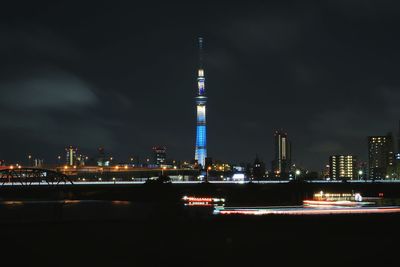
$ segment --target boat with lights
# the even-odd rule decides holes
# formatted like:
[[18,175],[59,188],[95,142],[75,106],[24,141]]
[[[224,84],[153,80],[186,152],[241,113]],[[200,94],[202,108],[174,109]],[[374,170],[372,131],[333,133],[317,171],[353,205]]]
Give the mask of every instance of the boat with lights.
[[349,207],[360,206],[365,205],[374,204],[374,202],[363,202],[363,198],[360,193],[325,193],[323,191],[314,194],[313,199],[309,200],[303,200],[303,205],[312,207],[325,206],[330,206]]
[[187,196],[185,196],[181,199],[184,201],[184,205],[187,206],[200,206],[204,207],[211,206],[223,206],[225,201],[225,199],[223,198],[203,197]]

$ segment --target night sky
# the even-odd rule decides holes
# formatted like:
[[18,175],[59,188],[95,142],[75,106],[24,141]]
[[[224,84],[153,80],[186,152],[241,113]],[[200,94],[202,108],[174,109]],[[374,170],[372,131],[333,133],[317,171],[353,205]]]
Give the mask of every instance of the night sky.
[[206,86],[208,97],[208,154],[215,159],[231,162],[253,161],[256,154],[270,166],[273,154],[273,131],[279,128],[285,129],[293,143],[294,161],[312,169],[321,169],[331,154],[350,153],[366,159],[367,151],[366,136],[371,135],[383,135],[390,131],[396,131],[400,110],[400,15],[400,4],[393,1],[342,0],[293,3],[281,1],[205,1],[145,1],[141,4],[136,1],[17,1],[13,4],[1,4],[0,19],[0,157],[9,161],[22,160],[30,153],[49,162],[56,161],[57,154],[64,155],[64,147],[71,144],[78,147],[83,154],[95,155],[97,147],[101,146],[118,161],[126,161],[132,154],[147,158],[153,145],[167,145],[170,158],[189,160],[194,157],[195,131],[195,107],[197,55],[197,36],[205,37],[206,63]]

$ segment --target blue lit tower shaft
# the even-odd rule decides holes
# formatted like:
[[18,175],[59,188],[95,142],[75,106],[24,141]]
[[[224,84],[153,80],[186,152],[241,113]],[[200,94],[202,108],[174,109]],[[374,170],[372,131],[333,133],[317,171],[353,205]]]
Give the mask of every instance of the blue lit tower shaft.
[[200,163],[204,169],[205,163],[205,158],[207,157],[206,126],[206,106],[207,98],[205,94],[205,79],[203,65],[203,38],[199,38],[199,65],[197,83],[198,81],[198,92],[196,97],[197,115],[196,140],[195,158],[199,165]]

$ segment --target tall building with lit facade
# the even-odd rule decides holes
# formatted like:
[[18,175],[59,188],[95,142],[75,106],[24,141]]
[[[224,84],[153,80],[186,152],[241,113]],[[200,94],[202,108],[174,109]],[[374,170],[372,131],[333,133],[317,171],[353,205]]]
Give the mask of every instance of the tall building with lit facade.
[[197,117],[196,136],[195,159],[199,165],[200,165],[204,168],[205,164],[205,160],[207,157],[207,151],[206,128],[206,105],[207,99],[205,91],[205,75],[203,65],[203,38],[200,37],[198,40],[199,44],[199,65],[197,82],[198,86],[198,90],[197,95],[195,98],[197,110]]
[[153,147],[153,163],[160,166],[166,164],[166,158],[167,156],[166,151],[166,147],[164,146],[157,146]]
[[70,166],[71,166],[75,165],[76,161],[77,153],[77,148],[72,147],[74,146],[70,146],[65,149],[66,153],[66,164]]
[[368,137],[368,161],[369,179],[383,179],[390,178],[394,170],[394,165],[393,138],[391,132],[385,136],[372,136]]
[[274,159],[272,162],[272,168],[275,177],[279,177],[284,178],[288,177],[291,167],[291,144],[286,133],[281,130],[277,130],[274,135]]
[[356,157],[355,157],[351,155],[334,155],[329,157],[329,177],[332,179],[340,180],[347,179],[353,180],[354,179],[358,179],[357,172],[357,168]]

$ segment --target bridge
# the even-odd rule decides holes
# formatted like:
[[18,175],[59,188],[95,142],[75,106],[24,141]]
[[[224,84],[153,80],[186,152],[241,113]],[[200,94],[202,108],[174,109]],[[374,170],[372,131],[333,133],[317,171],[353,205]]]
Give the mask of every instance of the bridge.
[[21,168],[8,168],[0,170],[0,182],[2,185],[9,184],[13,185],[18,183],[22,185],[40,184],[42,183],[50,185],[58,184],[62,183],[66,184],[69,183],[73,184],[72,180],[66,175],[62,173],[46,169],[34,168],[25,168],[19,167]]

